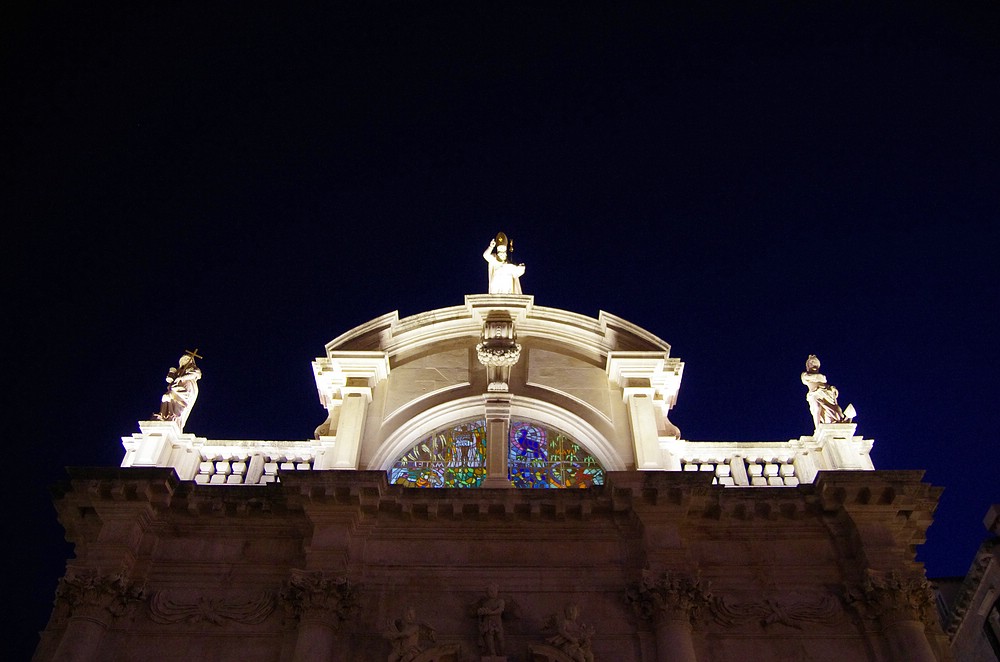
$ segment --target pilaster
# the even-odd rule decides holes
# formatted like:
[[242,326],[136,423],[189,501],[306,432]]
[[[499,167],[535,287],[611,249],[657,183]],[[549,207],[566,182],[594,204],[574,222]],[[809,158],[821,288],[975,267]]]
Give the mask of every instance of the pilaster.
[[652,622],[656,633],[657,661],[662,662],[697,662],[692,635],[692,625],[700,616],[701,610],[708,607],[711,596],[706,585],[694,575],[674,572],[662,572],[658,574],[647,571],[639,582],[628,590],[626,596],[638,617]]
[[890,657],[893,662],[935,662],[939,661],[925,633],[926,627],[936,625],[936,609],[929,584],[922,574],[906,576],[893,571],[881,572],[869,570],[860,585],[848,588],[846,592],[848,602],[864,620],[869,621],[880,628],[885,638]]
[[670,359],[667,352],[609,352],[606,367],[608,377],[622,389],[622,397],[627,406],[635,456],[636,470],[667,470],[678,462],[661,448],[661,437],[666,441],[679,439],[681,431],[669,421],[669,410],[675,404],[684,364],[677,359]]
[[338,576],[328,576],[318,571],[293,570],[281,594],[281,599],[290,618],[298,622],[298,631],[293,658],[294,662],[324,662],[336,659],[334,654],[335,636],[342,623],[352,616],[358,609],[355,591],[346,578]]
[[316,435],[321,445],[321,451],[317,454],[315,469],[358,469],[361,448],[369,406],[376,386],[387,378],[390,370],[387,352],[374,351],[339,351],[313,361],[313,368],[320,399],[329,412],[327,420],[317,428]]
[[128,619],[132,617],[138,604],[146,598],[144,589],[126,578],[123,574],[103,575],[96,571],[70,569],[60,582],[56,595],[56,609],[63,609],[68,615],[68,623],[53,658],[57,662],[82,662],[97,660],[101,643],[108,628],[119,619]]
[[486,466],[487,474],[481,486],[485,488],[512,488],[508,473],[509,437],[512,397],[505,393],[490,393],[483,396],[486,416],[487,440],[486,446],[487,450]]

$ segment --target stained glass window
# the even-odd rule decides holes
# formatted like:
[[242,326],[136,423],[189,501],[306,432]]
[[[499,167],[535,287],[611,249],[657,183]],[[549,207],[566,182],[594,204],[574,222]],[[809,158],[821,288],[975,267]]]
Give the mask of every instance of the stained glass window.
[[[556,429],[530,421],[516,420],[511,423],[509,440],[508,477],[516,488],[580,488],[604,484],[604,471],[595,457],[569,436]],[[485,477],[486,435],[486,419],[474,419],[436,432],[418,442],[399,458],[388,473],[390,483],[411,487],[479,487]]]
[[560,431],[529,421],[512,421],[510,430],[508,464],[508,475],[515,487],[553,488],[580,488],[603,484],[604,472],[595,457],[574,440]]
[[478,419],[464,422],[447,429],[437,431],[419,442],[401,456],[389,471],[389,483],[411,487],[478,487],[486,474],[485,464],[486,444],[486,419]]

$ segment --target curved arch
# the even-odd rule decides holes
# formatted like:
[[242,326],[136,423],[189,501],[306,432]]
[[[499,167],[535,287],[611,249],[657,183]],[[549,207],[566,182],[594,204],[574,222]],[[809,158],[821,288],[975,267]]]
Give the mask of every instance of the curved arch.
[[[448,402],[424,411],[393,431],[378,448],[368,465],[369,470],[388,471],[399,456],[405,452],[423,436],[431,434],[436,430],[467,419],[484,416],[484,403],[482,394]],[[511,418],[534,420],[559,429],[572,437],[590,452],[607,471],[625,471],[625,463],[608,440],[590,424],[577,415],[550,403],[536,399],[514,396],[511,405]]]

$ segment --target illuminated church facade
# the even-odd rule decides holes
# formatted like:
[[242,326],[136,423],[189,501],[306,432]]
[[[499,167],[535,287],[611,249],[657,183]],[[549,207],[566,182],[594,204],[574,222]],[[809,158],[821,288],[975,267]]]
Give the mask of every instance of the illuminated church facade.
[[[813,435],[769,443],[687,441],[669,419],[678,397],[684,365],[658,336],[605,312],[594,318],[535,304],[501,261],[491,267],[491,293],[467,296],[463,304],[402,318],[391,312],[332,339],[313,366],[319,398],[328,414],[310,441],[209,440],[183,430],[198,388],[193,355],[177,367],[158,419],[139,422],[140,432],[124,438],[122,467],[72,470],[54,501],[74,550],[34,660],[433,661],[488,660],[720,662],[724,660],[943,661],[951,659],[915,549],[922,542],[940,491],[922,481],[921,471],[874,471],[869,455],[873,442],[858,436],[850,419],[817,423]],[[500,254],[492,243],[484,258]]]

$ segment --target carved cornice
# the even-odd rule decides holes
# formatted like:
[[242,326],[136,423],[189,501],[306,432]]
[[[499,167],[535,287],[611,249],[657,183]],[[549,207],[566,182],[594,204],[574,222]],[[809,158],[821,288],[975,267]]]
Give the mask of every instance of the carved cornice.
[[254,597],[209,599],[201,597],[191,600],[180,597],[175,593],[157,591],[152,594],[149,601],[150,620],[163,624],[190,623],[207,623],[218,626],[226,625],[231,622],[246,624],[260,624],[275,610],[275,596],[269,592],[263,592]]
[[71,570],[61,579],[57,588],[55,602],[56,608],[64,610],[71,617],[83,617],[105,622],[115,619],[132,617],[138,604],[147,598],[144,587],[128,580],[124,573],[104,575],[94,570]]
[[877,572],[869,569],[860,584],[846,587],[845,602],[857,611],[863,619],[880,622],[887,625],[901,621],[920,621],[930,626],[937,622],[934,598],[928,581],[922,576],[904,576],[895,572]]
[[746,602],[737,602],[725,597],[714,597],[711,604],[711,610],[714,620],[722,625],[729,626],[755,622],[764,627],[776,624],[782,624],[800,630],[807,626],[836,624],[843,620],[843,612],[837,600],[831,595],[817,593],[812,595],[789,598],[766,598],[761,600]]
[[663,572],[658,574],[646,571],[640,581],[627,589],[626,598],[637,615],[642,619],[655,621],[660,619],[681,620],[693,624],[700,618],[702,610],[711,604],[711,596],[708,583],[693,575]]
[[348,580],[342,576],[330,577],[319,571],[310,572],[302,570],[293,570],[289,580],[281,591],[280,599],[286,610],[293,619],[300,620],[305,618],[322,620],[335,627],[352,616],[358,609],[356,592]]

